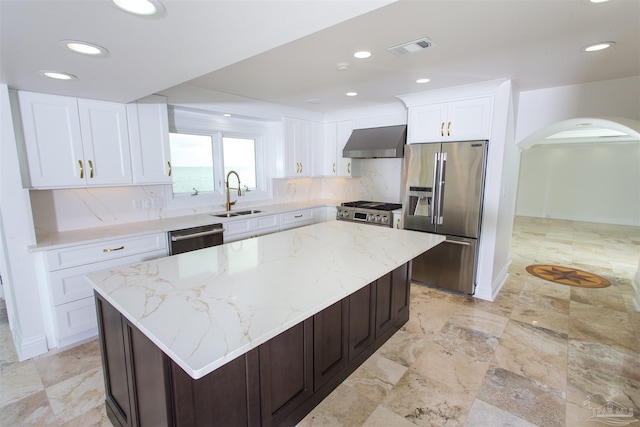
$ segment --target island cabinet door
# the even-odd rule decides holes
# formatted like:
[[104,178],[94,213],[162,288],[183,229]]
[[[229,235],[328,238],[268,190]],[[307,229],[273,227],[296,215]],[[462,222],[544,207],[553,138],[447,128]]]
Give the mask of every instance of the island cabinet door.
[[175,412],[175,421],[169,425],[180,427],[213,426],[260,426],[260,414],[258,364],[258,350],[254,349],[224,365],[198,380],[194,380],[176,364],[172,362],[172,375]]
[[163,426],[172,424],[172,408],[170,404],[169,379],[169,358],[145,336],[128,322],[119,312],[108,303],[98,297],[96,301],[99,323],[105,382],[106,411],[111,422],[117,426],[143,427],[148,426]]
[[354,359],[374,343],[375,335],[375,282],[366,286],[348,297],[349,303],[349,343],[348,347],[349,353],[349,362]]
[[392,297],[393,305],[393,321],[396,326],[401,326],[409,320],[410,289],[411,261],[393,271],[392,273],[393,293]]
[[313,317],[314,331],[314,390],[317,390],[347,366],[348,362],[348,299],[345,298],[323,310]]
[[393,326],[393,319],[394,309],[392,304],[393,298],[392,273],[389,273],[379,278],[376,282],[376,310],[375,333],[375,339],[378,339]]
[[258,347],[259,352],[261,408],[262,416],[262,425],[266,427],[280,425],[313,394],[313,320],[310,318],[282,333]]
[[110,305],[96,297],[96,305],[98,320],[105,386],[105,397],[106,411],[111,422],[117,426],[133,426],[135,417],[130,385],[131,383],[127,366],[128,362],[129,345],[124,335],[125,331],[121,314]]

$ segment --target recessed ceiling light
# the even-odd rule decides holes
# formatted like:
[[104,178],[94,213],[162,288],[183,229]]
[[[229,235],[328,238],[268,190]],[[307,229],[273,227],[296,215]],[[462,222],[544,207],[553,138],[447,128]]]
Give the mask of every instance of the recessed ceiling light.
[[165,10],[161,3],[157,0],[112,0],[117,6],[126,11],[138,15],[149,16],[159,14]]
[[348,92],[344,95],[351,97],[357,96],[359,94],[356,92]]
[[594,4],[603,3],[610,1],[611,0],[589,0],[590,2],[591,3],[596,3]]
[[606,42],[600,42],[586,46],[581,49],[581,51],[586,52],[594,52],[606,49],[616,44],[614,43],[616,42],[608,41]]
[[105,56],[109,53],[106,49],[98,45],[93,44],[85,42],[72,40],[63,40],[58,43],[63,47],[66,48],[74,52],[92,56]]
[[322,101],[320,99],[316,98],[311,98],[306,100],[306,103],[313,104],[318,104]]
[[416,83],[421,84],[427,83],[430,82],[430,79],[426,78],[421,78],[416,80]]
[[39,73],[49,78],[60,80],[76,80],[77,78],[76,76],[68,73],[61,72],[49,70],[43,70]]
[[353,54],[354,57],[360,59],[365,59],[371,57],[371,52],[365,51],[358,51]]
[[231,114],[227,113],[224,113],[223,116],[226,117],[231,117]]

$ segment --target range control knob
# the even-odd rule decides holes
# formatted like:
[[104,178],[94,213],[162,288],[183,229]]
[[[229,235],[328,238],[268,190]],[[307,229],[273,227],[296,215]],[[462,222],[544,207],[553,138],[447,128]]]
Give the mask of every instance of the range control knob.
[[386,224],[387,224],[389,220],[387,216],[383,216],[382,218],[382,222]]
[[368,214],[367,217],[367,221],[370,222],[374,222],[375,220],[375,215],[371,214]]
[[379,223],[381,220],[381,219],[380,215],[376,215],[375,221]]

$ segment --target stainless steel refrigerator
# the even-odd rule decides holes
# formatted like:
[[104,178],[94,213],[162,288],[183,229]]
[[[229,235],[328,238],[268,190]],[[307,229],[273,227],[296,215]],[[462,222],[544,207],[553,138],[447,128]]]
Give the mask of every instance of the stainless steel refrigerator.
[[478,243],[480,238],[486,161],[488,141],[464,141],[456,142],[409,144],[405,148],[403,183],[403,216],[404,228],[444,235],[447,240],[413,260],[412,280],[471,294],[475,292],[478,251]]

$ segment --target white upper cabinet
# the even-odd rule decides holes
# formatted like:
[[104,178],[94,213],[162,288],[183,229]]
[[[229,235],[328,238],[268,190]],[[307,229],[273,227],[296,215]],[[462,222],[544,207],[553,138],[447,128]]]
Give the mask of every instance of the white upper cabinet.
[[78,99],[83,150],[85,159],[85,176],[87,185],[107,185],[130,184],[132,180],[130,150],[126,108],[123,104],[83,99]]
[[348,177],[359,176],[359,163],[357,159],[343,158],[342,153],[345,145],[353,130],[352,122],[349,120],[337,122],[331,122],[324,124],[324,136],[321,150],[316,150],[317,161],[316,162],[316,169],[321,176],[338,177]]
[[413,106],[409,108],[408,133],[408,143],[416,143],[457,140],[489,139],[491,128],[491,121],[493,97],[481,97],[450,102]]
[[168,118],[166,98],[159,96],[153,95],[127,105],[127,113],[129,124],[129,133],[131,140],[131,158],[134,183],[149,184],[172,184]]
[[39,93],[18,92],[31,185],[35,188],[83,187],[94,185],[109,185],[128,184],[132,182],[126,109],[124,105],[108,102],[87,100]]
[[316,123],[299,119],[285,117],[283,120],[284,132],[284,173],[285,177],[309,177],[313,176],[313,156],[315,129]]

